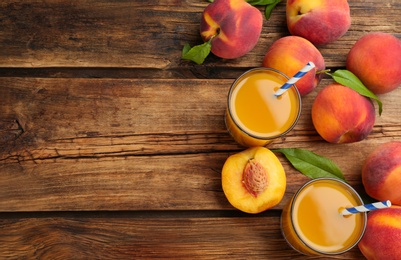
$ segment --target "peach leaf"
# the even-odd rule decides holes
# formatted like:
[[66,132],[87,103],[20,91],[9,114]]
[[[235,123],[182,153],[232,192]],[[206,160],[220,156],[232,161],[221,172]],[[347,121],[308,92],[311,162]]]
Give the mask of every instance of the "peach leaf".
[[184,45],[181,58],[185,60],[190,60],[200,65],[204,62],[205,58],[210,54],[211,48],[211,40],[213,37],[210,40],[202,44],[192,47],[192,49],[188,43]]
[[382,113],[382,103],[376,95],[368,89],[366,87],[355,74],[348,70],[344,70],[338,69],[340,70],[337,70],[333,73],[325,72],[325,73],[333,78],[336,82],[340,84],[348,87],[354,90],[363,96],[373,99],[377,102],[379,110],[379,115],[383,114]]
[[272,149],[273,152],[278,152],[283,154],[288,160],[292,165],[292,166],[303,174],[313,179],[316,178],[326,177],[340,179],[345,181],[344,175],[339,168],[333,161],[329,159],[307,150],[296,148],[282,148],[278,149]]

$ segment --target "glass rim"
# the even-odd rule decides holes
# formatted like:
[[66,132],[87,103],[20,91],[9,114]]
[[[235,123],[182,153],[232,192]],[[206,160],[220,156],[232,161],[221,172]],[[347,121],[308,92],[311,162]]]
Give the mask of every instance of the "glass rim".
[[308,248],[312,251],[317,253],[321,255],[338,255],[347,252],[353,248],[359,243],[363,236],[365,232],[367,224],[367,212],[362,212],[357,214],[363,214],[363,225],[360,236],[351,244],[344,249],[339,251],[330,252],[326,252],[316,249],[312,247],[302,239],[294,225],[293,214],[295,202],[300,193],[308,186],[313,183],[319,181],[333,181],[341,184],[348,188],[356,198],[363,204],[363,200],[355,189],[350,185],[344,181],[339,179],[328,177],[321,177],[310,180],[301,186],[298,190],[294,195],[292,200],[289,212],[290,216],[291,224],[296,235],[301,242]]
[[227,99],[228,112],[234,124],[245,134],[253,138],[260,140],[272,140],[288,134],[297,124],[301,115],[302,105],[302,101],[301,96],[297,88],[295,83],[288,89],[294,89],[299,102],[298,103],[298,112],[296,118],[288,129],[282,133],[275,135],[271,136],[263,135],[258,135],[250,133],[239,124],[236,119],[233,115],[232,108],[230,100],[233,93],[234,88],[241,79],[246,75],[252,72],[257,71],[270,71],[278,74],[282,76],[288,80],[290,79],[287,75],[280,71],[276,69],[267,67],[256,67],[258,68],[253,68],[246,71],[236,78],[235,81],[231,84]]

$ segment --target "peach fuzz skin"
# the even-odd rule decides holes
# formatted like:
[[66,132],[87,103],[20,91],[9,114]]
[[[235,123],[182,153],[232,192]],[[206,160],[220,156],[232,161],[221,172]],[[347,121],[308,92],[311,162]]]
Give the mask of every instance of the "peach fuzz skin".
[[319,135],[328,142],[333,143],[350,143],[360,141],[366,138],[372,130],[375,122],[375,109],[371,100],[361,95],[355,91],[349,88],[336,83],[327,86],[320,91],[316,97],[312,106],[312,122]]
[[268,49],[263,61],[262,66],[276,69],[284,73],[290,78],[294,75],[310,61],[314,63],[316,67],[303,76],[296,84],[301,96],[305,96],[314,90],[321,80],[323,74],[316,74],[317,71],[325,70],[325,62],[323,57],[319,50],[310,42],[302,37],[294,36],[286,36],[275,41]]
[[397,206],[393,206],[390,208],[382,209],[369,212],[368,217],[366,230],[363,237],[359,243],[358,246],[363,255],[369,260],[378,259],[393,260],[397,260],[401,259],[401,207]]
[[354,45],[348,53],[346,64],[346,68],[352,72],[363,82],[366,87],[376,94],[382,94],[387,93],[395,89],[401,85],[401,41],[392,34],[375,32],[376,33],[369,33],[361,37]]
[[362,180],[366,193],[377,200],[390,200],[394,204],[401,206],[401,142],[395,141],[391,142],[385,143],[375,148],[375,150],[369,154],[364,163],[362,170]]
[[347,32],[350,27],[351,23],[350,9],[347,0],[288,0],[287,2],[286,11],[287,25],[291,34],[303,37],[307,39],[316,45],[321,45],[333,42],[343,36]]
[[243,0],[216,0],[207,6],[203,13],[200,28],[201,36],[204,42],[208,42],[213,36],[212,43],[211,52],[220,58],[231,59],[237,58],[246,54],[256,46],[262,30],[263,21],[263,17],[260,11]]

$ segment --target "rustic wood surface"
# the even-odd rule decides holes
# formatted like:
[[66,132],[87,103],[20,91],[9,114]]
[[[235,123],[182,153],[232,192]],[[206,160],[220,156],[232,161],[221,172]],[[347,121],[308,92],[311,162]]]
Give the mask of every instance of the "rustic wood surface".
[[[229,87],[235,78],[247,69],[260,66],[268,46],[280,37],[288,35],[285,20],[285,1],[276,7],[269,22],[264,19],[262,35],[255,49],[243,57],[235,60],[223,60],[211,55],[202,66],[180,59],[182,47],[187,42],[193,45],[201,43],[198,23],[208,1],[65,1],[19,1],[3,0],[0,6],[0,259],[136,259],[140,258],[263,259],[310,259],[293,251],[282,238],[279,223],[280,211],[293,194],[308,178],[296,171],[281,155],[277,154],[287,172],[287,191],[281,203],[272,209],[257,215],[244,214],[232,208],[222,192],[220,173],[225,160],[228,156],[244,149],[236,144],[228,134],[224,124],[225,103]],[[359,173],[364,159],[378,144],[401,139],[401,88],[380,97],[384,105],[382,117],[377,116],[374,129],[367,139],[357,143],[336,145],[324,142],[314,130],[310,117],[311,106],[318,90],[333,81],[325,76],[317,90],[303,98],[303,111],[300,121],[290,134],[272,144],[270,148],[304,148],[332,159],[342,170],[349,183],[364,195]],[[352,27],[346,35],[334,43],[319,47],[329,69],[344,68],[347,52],[358,38],[370,31],[389,32],[401,39],[401,2],[394,0],[350,0]],[[360,259],[364,256],[355,248],[348,253],[335,257],[339,259]]]

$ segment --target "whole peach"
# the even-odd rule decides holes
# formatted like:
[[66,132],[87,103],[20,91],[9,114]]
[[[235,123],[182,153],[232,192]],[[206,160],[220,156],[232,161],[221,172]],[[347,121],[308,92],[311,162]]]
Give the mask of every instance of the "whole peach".
[[307,62],[312,61],[316,67],[303,76],[296,84],[296,85],[302,97],[314,90],[321,80],[323,74],[316,74],[316,72],[325,69],[325,62],[323,57],[319,50],[310,42],[304,38],[296,36],[286,36],[275,41],[268,49],[263,61],[262,66],[276,69],[284,73],[290,78],[306,65]]
[[347,0],[287,0],[286,12],[287,24],[289,30],[291,34],[306,38],[314,44],[319,45],[330,43],[336,40],[345,34],[348,30],[351,24],[350,9]]
[[374,32],[376,33],[369,33],[360,38],[349,51],[346,62],[346,68],[355,74],[369,90],[376,94],[383,94],[391,91],[401,85],[401,41],[393,35],[386,33]]
[[371,100],[361,95],[352,89],[336,83],[334,83],[327,86],[320,91],[316,97],[312,106],[312,120],[315,128],[322,138],[331,143],[348,143],[360,141],[366,138],[372,130],[375,122],[375,111],[374,106]]
[[373,198],[380,200],[389,200],[394,204],[401,205],[401,142],[397,141],[393,141],[382,144],[375,148],[375,150],[369,154],[364,163],[362,170],[362,180],[366,193]]
[[206,42],[211,39],[211,52],[217,56],[222,58],[231,59],[237,58],[244,55],[254,48],[258,41],[262,29],[263,21],[263,17],[260,11],[246,2],[245,0],[216,0],[207,6],[203,12],[200,29],[202,39]]
[[401,259],[401,207],[393,206],[389,208],[377,210],[368,213],[366,229],[364,235],[358,245],[359,248],[363,255],[369,260],[377,259],[390,260],[397,260]]

